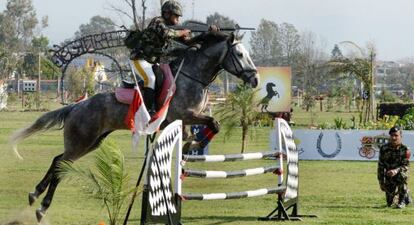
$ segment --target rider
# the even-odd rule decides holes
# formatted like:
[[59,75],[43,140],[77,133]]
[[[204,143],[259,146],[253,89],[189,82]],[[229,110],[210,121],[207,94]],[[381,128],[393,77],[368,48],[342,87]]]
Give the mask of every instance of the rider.
[[143,88],[144,102],[151,115],[155,112],[155,99],[156,95],[155,91],[156,77],[154,70],[159,70],[159,63],[167,63],[166,53],[165,50],[169,45],[172,40],[177,40],[185,43],[190,40],[190,30],[186,29],[180,30],[174,30],[168,27],[170,26],[177,25],[182,15],[182,7],[176,0],[168,0],[161,6],[161,16],[153,18],[146,29],[143,30],[140,40],[139,46],[131,52],[131,59],[134,65],[135,72],[141,77],[144,82]]

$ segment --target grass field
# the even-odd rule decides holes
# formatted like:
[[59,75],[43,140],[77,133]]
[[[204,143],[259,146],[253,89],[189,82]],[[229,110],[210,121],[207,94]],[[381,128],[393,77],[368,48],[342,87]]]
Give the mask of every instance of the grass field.
[[[306,218],[301,222],[282,222],[278,224],[414,224],[414,207],[410,206],[402,210],[386,208],[383,193],[379,190],[376,179],[376,162],[330,161],[300,161],[300,214],[316,214],[319,218]],[[34,190],[35,185],[41,179],[48,168],[53,157],[61,153],[63,140],[61,131],[49,131],[28,139],[19,145],[20,152],[25,159],[21,161],[15,157],[7,143],[10,134],[17,129],[26,126],[36,119],[42,113],[32,112],[0,112],[0,187],[0,225],[15,220],[22,221],[26,224],[35,224],[34,210],[40,205],[40,200],[31,207],[28,206],[27,193]],[[183,212],[183,224],[274,224],[270,222],[258,222],[255,218],[268,214],[276,205],[276,196],[270,196],[238,200],[202,201],[190,201],[184,203]],[[95,225],[105,219],[106,213],[97,200],[89,197],[81,191],[81,187],[64,182],[57,189],[54,200],[44,220],[44,224],[60,225]],[[277,185],[277,178],[273,175],[263,175],[229,180],[201,180],[188,178],[184,183],[184,192],[214,192],[241,191]],[[136,179],[142,164],[142,149],[137,153],[131,152],[130,135],[127,131],[116,131],[109,137],[116,141],[125,154],[127,168],[132,178]],[[218,136],[210,147],[210,153],[238,153],[240,148],[239,134],[224,143],[222,137]],[[227,163],[223,164],[206,164],[201,167],[217,170],[251,168],[261,165],[274,163],[274,161],[264,160]],[[261,128],[249,143],[248,148],[250,152],[263,151],[268,149],[268,128]],[[139,195],[132,213],[130,224],[139,224],[141,200]],[[93,153],[81,159],[78,163],[85,167],[93,165]],[[414,189],[413,179],[408,184]],[[299,119],[301,115],[295,114]]]

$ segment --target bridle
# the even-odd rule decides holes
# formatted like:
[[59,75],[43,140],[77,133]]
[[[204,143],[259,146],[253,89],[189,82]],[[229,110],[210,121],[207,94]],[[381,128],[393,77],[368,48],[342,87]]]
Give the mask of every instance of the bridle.
[[[251,69],[244,69],[240,61],[238,60],[237,59],[236,54],[234,51],[234,47],[241,43],[239,42],[231,43],[227,42],[226,49],[226,50],[222,52],[222,54],[219,59],[218,63],[218,67],[216,71],[214,71],[214,74],[207,82],[194,77],[187,73],[186,71],[182,70],[180,72],[183,76],[188,78],[198,83],[202,84],[204,88],[208,88],[211,83],[216,79],[220,71],[222,71],[224,68],[222,64],[229,56],[231,61],[231,62],[235,70],[235,71],[234,75],[239,78],[241,78],[244,73],[251,73],[251,75],[247,77],[246,76],[246,80],[242,79],[246,82],[246,81],[251,79],[257,72],[257,70],[253,68]],[[200,51],[202,55],[209,59],[213,58],[214,56],[209,55],[203,51]]]
[[249,69],[244,69],[241,63],[237,58],[234,52],[234,47],[241,43],[242,42],[236,42],[234,43],[228,43],[228,49],[226,52],[226,54],[222,59],[219,64],[223,69],[222,64],[226,58],[230,57],[231,62],[233,66],[235,69],[235,73],[233,73],[236,77],[241,78],[244,73],[250,73],[251,75],[245,78],[247,79],[243,81],[250,80],[257,72],[257,70],[253,68]]

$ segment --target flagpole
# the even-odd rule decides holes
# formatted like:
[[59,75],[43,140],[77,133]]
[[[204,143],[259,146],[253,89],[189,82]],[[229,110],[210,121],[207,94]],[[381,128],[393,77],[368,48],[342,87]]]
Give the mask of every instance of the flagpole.
[[[175,84],[179,74],[180,74],[180,72],[182,68],[183,64],[185,60],[184,57],[181,61],[181,62],[177,71],[174,78],[174,84]],[[165,103],[169,98],[170,97],[171,97],[173,93],[172,94],[172,89],[170,85],[170,88],[169,88],[167,97],[165,98],[163,104],[165,104]]]
[[174,83],[175,83],[178,76],[180,72],[182,67],[185,60],[185,58],[183,58],[176,73],[176,75],[174,79]]
[[147,157],[149,150],[149,146],[148,141],[149,143],[150,136],[148,135],[146,139],[145,152],[144,156],[144,160],[139,176],[131,199],[128,208],[124,221],[123,225],[127,225],[130,213],[136,197],[138,189],[144,173],[147,162]]
[[133,73],[133,77],[136,87],[138,87],[139,89],[138,80],[137,82],[135,71],[133,65],[131,64],[131,60],[129,60],[129,64],[131,69],[132,75]]

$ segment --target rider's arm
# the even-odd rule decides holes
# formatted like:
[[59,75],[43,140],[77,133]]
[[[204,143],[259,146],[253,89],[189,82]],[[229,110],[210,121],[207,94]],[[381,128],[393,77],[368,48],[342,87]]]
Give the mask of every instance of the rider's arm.
[[149,28],[150,26],[165,39],[181,39],[181,38],[189,36],[189,30],[175,30],[168,27],[161,18],[156,18],[150,23]]

